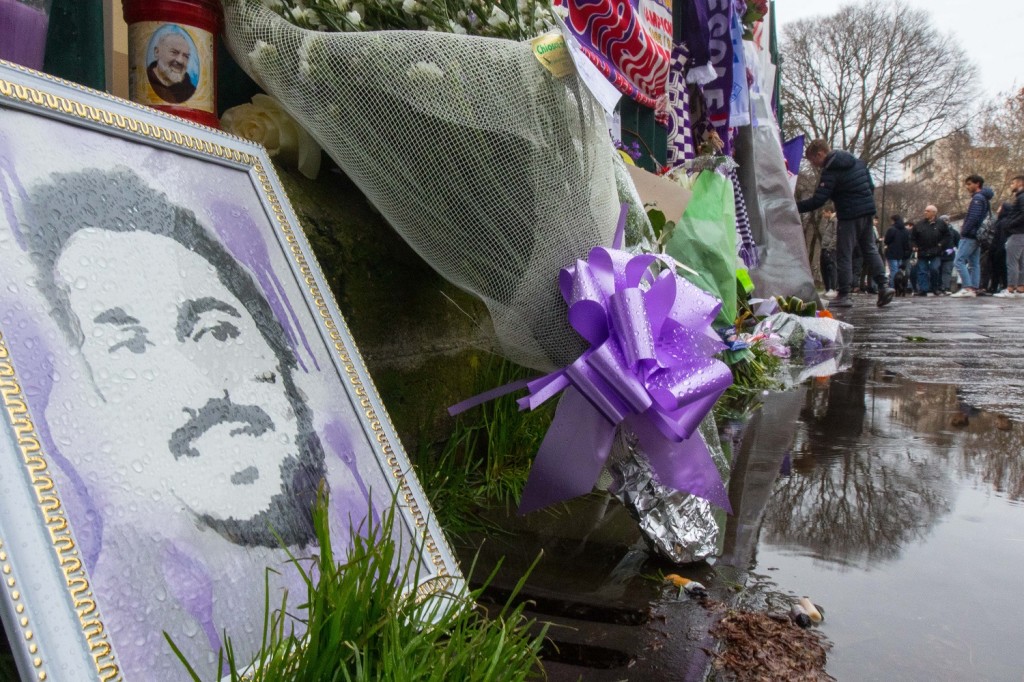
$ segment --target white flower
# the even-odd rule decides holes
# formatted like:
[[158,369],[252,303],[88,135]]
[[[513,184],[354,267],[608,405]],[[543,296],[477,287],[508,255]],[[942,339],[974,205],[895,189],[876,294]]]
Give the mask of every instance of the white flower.
[[272,63],[278,57],[278,50],[275,46],[262,40],[257,40],[253,50],[249,52],[247,56],[252,63],[266,65]]
[[307,79],[312,72],[312,67],[310,57],[316,41],[322,40],[320,36],[313,34],[307,34],[303,39],[297,51],[297,56],[299,61],[298,68],[300,75]]
[[355,27],[359,27],[362,21],[362,17],[359,12],[354,10],[346,13],[345,18],[351,25]]
[[520,14],[524,14],[528,13],[528,0],[517,0],[517,8]]
[[319,145],[281,106],[273,97],[257,93],[252,99],[252,103],[239,105],[228,109],[221,118],[221,125],[224,130],[264,146],[271,157],[297,168],[304,176],[314,179],[319,172],[321,153]]
[[503,11],[499,6],[494,6],[488,19],[487,23],[493,27],[500,27],[508,24],[510,20],[509,15]]
[[334,3],[338,10],[342,12],[346,12],[349,6],[349,0],[334,0]]
[[410,66],[406,73],[411,78],[425,80],[429,81],[436,80],[444,76],[443,70],[436,64],[432,62],[420,61]]
[[315,10],[311,8],[295,7],[290,10],[291,22],[301,26],[309,26],[318,27],[322,26],[319,13]]
[[450,32],[460,35],[466,35],[467,33],[466,29],[460,25],[449,19],[448,25]]
[[417,0],[404,0],[402,6],[402,10],[408,14],[416,14],[423,8]]
[[269,9],[278,13],[281,13],[281,11],[284,7],[282,0],[263,0],[263,5]]

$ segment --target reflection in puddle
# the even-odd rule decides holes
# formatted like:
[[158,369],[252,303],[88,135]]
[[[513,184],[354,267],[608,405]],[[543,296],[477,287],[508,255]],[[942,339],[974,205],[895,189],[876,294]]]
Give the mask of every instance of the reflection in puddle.
[[840,680],[914,680],[1019,679],[1024,666],[1024,635],[1016,615],[1024,609],[1024,429],[995,415],[974,410],[962,403],[956,387],[908,382],[868,362],[858,362],[848,371],[772,397],[747,423],[736,443],[736,461],[730,490],[735,512],[726,535],[726,551],[720,564],[771,576],[776,588],[796,595],[811,594],[830,614],[823,630],[836,645],[829,655],[829,672]]

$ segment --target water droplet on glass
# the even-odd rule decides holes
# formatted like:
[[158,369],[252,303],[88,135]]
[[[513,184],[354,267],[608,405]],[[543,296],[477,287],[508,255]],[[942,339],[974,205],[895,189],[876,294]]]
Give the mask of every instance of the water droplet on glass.
[[144,469],[143,463],[139,460],[134,460],[131,464],[131,468],[137,473],[142,473]]
[[75,279],[73,284],[74,288],[79,290],[83,290],[89,285],[85,277],[79,277]]

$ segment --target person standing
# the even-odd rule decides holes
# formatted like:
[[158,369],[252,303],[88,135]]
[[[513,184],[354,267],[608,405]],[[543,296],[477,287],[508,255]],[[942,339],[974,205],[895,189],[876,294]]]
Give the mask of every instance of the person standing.
[[941,283],[941,278],[940,274],[942,253],[950,242],[950,238],[946,224],[937,218],[937,209],[934,205],[930,205],[925,208],[923,219],[914,225],[912,232],[912,244],[918,255],[918,287],[917,296],[940,295]]
[[973,297],[977,295],[980,284],[980,263],[981,249],[976,237],[979,229],[990,212],[990,202],[994,195],[994,190],[983,186],[985,180],[979,175],[975,174],[967,177],[964,182],[971,197],[966,216],[960,229],[960,241],[955,255],[954,264],[960,276],[963,288],[954,295],[958,297]]
[[887,229],[884,239],[886,250],[886,257],[889,267],[889,286],[895,288],[895,279],[897,271],[904,270],[912,254],[910,233],[901,215],[896,214],[891,217],[892,225]]
[[807,146],[805,157],[814,167],[821,169],[820,180],[814,195],[797,203],[799,212],[806,213],[817,209],[831,199],[835,205],[837,222],[838,297],[831,302],[830,307],[849,307],[853,305],[850,294],[854,279],[852,259],[855,244],[860,246],[862,257],[868,262],[872,277],[879,287],[877,306],[882,307],[891,302],[895,293],[886,280],[885,269],[876,246],[876,235],[871,221],[876,211],[873,194],[874,185],[868,170],[863,162],[846,151],[832,150],[826,140],[816,139]]
[[1005,200],[997,211],[997,218],[992,231],[992,242],[989,248],[989,267],[991,274],[988,285],[989,293],[995,294],[1005,289],[1007,282],[1006,242],[1007,238],[1005,228],[1013,203]]
[[837,221],[833,204],[827,204],[823,211],[824,219],[821,230],[821,241],[820,268],[825,292],[824,297],[830,299],[835,298],[837,294],[836,248],[837,234]]
[[1018,175],[1011,180],[1011,189],[1015,196],[1013,203],[1006,215],[1006,221],[1004,229],[1006,235],[1007,289],[997,295],[1001,297],[1018,296],[1024,296],[1024,175]]
[[940,295],[951,296],[952,275],[956,251],[960,240],[960,234],[951,224],[949,215],[943,214],[939,219],[945,230],[943,241],[943,248],[940,255]]

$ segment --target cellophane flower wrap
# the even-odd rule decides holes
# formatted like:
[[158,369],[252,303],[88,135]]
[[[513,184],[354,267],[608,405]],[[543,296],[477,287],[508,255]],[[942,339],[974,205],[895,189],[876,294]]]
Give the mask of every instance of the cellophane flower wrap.
[[[575,73],[557,77],[540,65],[528,42],[469,35],[431,19],[423,30],[352,32],[366,26],[367,14],[342,1],[337,7],[351,25],[338,32],[323,31],[323,0],[299,8],[287,2],[272,9],[258,0],[224,0],[228,46],[242,67],[298,119],[400,234],[440,275],[482,299],[489,309],[503,353],[514,362],[552,373],[532,384],[524,409],[561,393],[555,419],[531,473],[521,512],[589,491],[609,455],[614,436],[621,426],[635,436],[660,482],[727,507],[726,491],[697,427],[731,379],[728,368],[712,357],[723,347],[709,327],[722,303],[680,277],[670,257],[623,252],[621,234],[631,232],[631,243],[642,242],[639,199],[615,184],[623,165],[609,140],[606,115]],[[500,30],[512,9],[488,14],[488,26]],[[630,213],[619,220],[621,195],[632,195]],[[403,0],[402,11],[441,6]],[[526,10],[517,3],[519,31]]]
[[503,354],[520,364],[549,372],[570,362],[584,350],[581,341],[569,326],[556,284],[559,269],[583,257],[592,246],[611,243],[619,207],[605,114],[575,74],[556,78],[536,60],[529,43],[435,31],[328,32],[299,27],[257,0],[226,0],[224,6],[228,47],[242,67],[299,120],[409,244],[446,279],[479,297],[488,307]]

